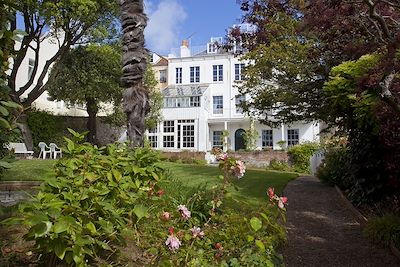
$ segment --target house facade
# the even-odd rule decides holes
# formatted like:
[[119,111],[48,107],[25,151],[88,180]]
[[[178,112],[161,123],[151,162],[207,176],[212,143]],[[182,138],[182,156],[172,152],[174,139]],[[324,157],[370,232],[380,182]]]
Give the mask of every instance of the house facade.
[[281,145],[278,142],[283,140],[288,146],[307,141],[319,141],[319,123],[295,123],[288,125],[282,125],[278,128],[272,128],[253,121],[245,115],[239,105],[240,101],[246,101],[246,97],[237,96],[239,92],[235,84],[242,79],[241,72],[246,63],[231,54],[223,52],[216,44],[222,38],[212,38],[210,43],[205,47],[194,54],[187,41],[183,41],[179,52],[168,56],[167,80],[168,84],[162,91],[164,97],[163,120],[156,128],[149,131],[148,136],[151,145],[155,148],[167,151],[179,151],[183,150],[202,151],[209,151],[214,147],[220,147],[226,150],[238,150],[245,149],[244,132],[251,127],[257,132],[256,149],[280,149]]

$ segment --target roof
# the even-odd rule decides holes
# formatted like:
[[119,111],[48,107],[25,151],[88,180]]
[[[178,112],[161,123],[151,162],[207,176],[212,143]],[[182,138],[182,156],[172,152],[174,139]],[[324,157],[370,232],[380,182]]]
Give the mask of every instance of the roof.
[[165,58],[161,56],[160,55],[160,59],[152,66],[168,66],[168,60]]
[[175,85],[169,86],[162,90],[162,93],[164,97],[168,97],[187,96],[200,96],[204,94],[208,87],[208,84],[198,84],[194,85]]

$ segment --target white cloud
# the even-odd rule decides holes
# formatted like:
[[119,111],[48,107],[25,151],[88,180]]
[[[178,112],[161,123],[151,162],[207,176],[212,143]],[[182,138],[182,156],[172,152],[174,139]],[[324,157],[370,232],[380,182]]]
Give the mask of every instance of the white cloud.
[[145,38],[147,46],[152,50],[163,53],[168,52],[174,44],[179,43],[178,34],[182,24],[186,20],[187,15],[184,9],[177,0],[161,0],[156,7],[151,1],[145,1],[145,7],[149,20],[145,32]]

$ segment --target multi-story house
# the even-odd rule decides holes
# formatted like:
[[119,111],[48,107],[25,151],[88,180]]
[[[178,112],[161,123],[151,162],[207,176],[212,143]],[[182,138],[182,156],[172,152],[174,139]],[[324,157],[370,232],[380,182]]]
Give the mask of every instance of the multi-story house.
[[[239,150],[245,148],[243,133],[250,128],[252,120],[244,114],[239,105],[240,101],[246,101],[246,97],[238,96],[238,90],[235,84],[242,79],[242,70],[246,63],[239,58],[218,48],[216,43],[222,41],[221,38],[212,38],[204,49],[196,49],[190,48],[187,41],[183,41],[179,53],[168,55],[168,71],[167,76],[168,86],[162,91],[164,96],[163,120],[156,129],[150,130],[148,134],[149,141],[153,147],[163,150],[176,151],[184,150],[203,151],[208,151],[215,147],[221,147],[232,150]],[[282,147],[277,143],[283,140],[288,146],[307,141],[319,141],[319,123],[295,123],[288,125],[283,124],[278,128],[271,128],[257,122],[256,117],[253,127],[259,135],[256,141],[257,149],[265,149],[269,148],[278,149]],[[202,52],[192,52],[197,50]]]

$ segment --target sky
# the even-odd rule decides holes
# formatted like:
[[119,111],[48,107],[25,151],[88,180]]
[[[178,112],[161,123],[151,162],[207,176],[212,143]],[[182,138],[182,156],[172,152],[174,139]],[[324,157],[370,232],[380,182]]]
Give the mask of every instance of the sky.
[[242,13],[239,6],[235,0],[145,0],[145,11],[149,17],[148,24],[145,30],[145,34],[146,46],[152,51],[166,56],[172,48],[179,48],[182,40],[190,38],[190,42],[191,46],[204,45],[210,40],[210,37],[224,37],[226,33],[226,29],[235,24],[239,24]]

